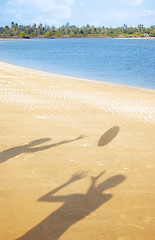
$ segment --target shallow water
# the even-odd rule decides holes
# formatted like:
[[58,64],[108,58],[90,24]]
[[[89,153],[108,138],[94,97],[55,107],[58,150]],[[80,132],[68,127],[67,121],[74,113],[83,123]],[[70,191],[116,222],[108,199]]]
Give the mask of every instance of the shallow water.
[[27,40],[14,40],[0,41],[0,60],[9,63],[21,66],[35,69],[59,74],[107,82],[152,89],[155,89],[155,41],[147,39],[31,39]]

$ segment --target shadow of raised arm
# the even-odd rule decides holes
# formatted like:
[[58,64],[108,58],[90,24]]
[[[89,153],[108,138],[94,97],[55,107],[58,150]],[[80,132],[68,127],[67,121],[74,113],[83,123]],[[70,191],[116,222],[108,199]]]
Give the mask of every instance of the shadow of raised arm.
[[43,196],[39,199],[37,200],[40,201],[52,202],[57,201],[64,201],[66,198],[65,194],[64,196],[53,196],[56,192],[60,191],[60,190],[68,185],[73,182],[81,179],[85,177],[86,176],[86,172],[82,171],[83,172],[77,173],[72,175],[70,179],[65,183],[51,191]]
[[102,171],[98,176],[94,177],[92,175],[91,180],[91,184],[87,192],[89,195],[89,193],[93,193],[93,191],[95,188],[96,181],[106,172],[104,171]]
[[[69,140],[65,140],[55,143],[40,147],[32,147],[39,144],[37,143],[40,141],[36,140],[38,141],[34,141],[27,145],[27,149],[26,147],[25,152],[31,153],[41,151],[48,149],[64,144],[76,141],[81,139],[85,137],[86,136],[82,135],[74,139]],[[48,141],[49,141],[49,139],[45,140]]]

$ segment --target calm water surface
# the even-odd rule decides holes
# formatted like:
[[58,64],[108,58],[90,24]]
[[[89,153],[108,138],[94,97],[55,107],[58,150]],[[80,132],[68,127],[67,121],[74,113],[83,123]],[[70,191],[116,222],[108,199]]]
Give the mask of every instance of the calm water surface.
[[21,66],[35,69],[59,74],[95,80],[140,87],[146,88],[155,89],[155,40],[141,39],[75,39],[37,39],[29,40],[16,40],[0,41],[0,61],[2,61]]

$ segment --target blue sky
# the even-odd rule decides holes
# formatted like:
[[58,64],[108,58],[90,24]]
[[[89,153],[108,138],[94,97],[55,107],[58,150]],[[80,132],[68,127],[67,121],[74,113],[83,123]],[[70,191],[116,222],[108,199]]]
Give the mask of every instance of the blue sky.
[[87,24],[92,25],[99,26],[112,27],[123,26],[123,24],[127,24],[127,26],[137,26],[138,24],[142,24],[147,27],[155,24],[155,0],[0,0],[0,26],[10,25],[12,21],[19,24],[27,25],[35,23],[37,24],[42,23],[50,26],[54,25],[57,27],[61,26],[67,22],[68,22],[72,25],[83,26]]

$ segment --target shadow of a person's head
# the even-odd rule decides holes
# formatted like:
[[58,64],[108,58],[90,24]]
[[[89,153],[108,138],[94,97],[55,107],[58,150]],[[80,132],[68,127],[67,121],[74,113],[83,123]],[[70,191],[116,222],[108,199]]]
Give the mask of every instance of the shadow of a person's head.
[[43,139],[39,139],[32,141],[28,144],[27,143],[27,147],[31,147],[42,144],[51,140],[51,138],[41,138]]
[[115,187],[123,182],[126,178],[124,175],[118,175],[111,177],[98,185],[97,188],[97,189],[99,192],[103,192],[105,190]]

